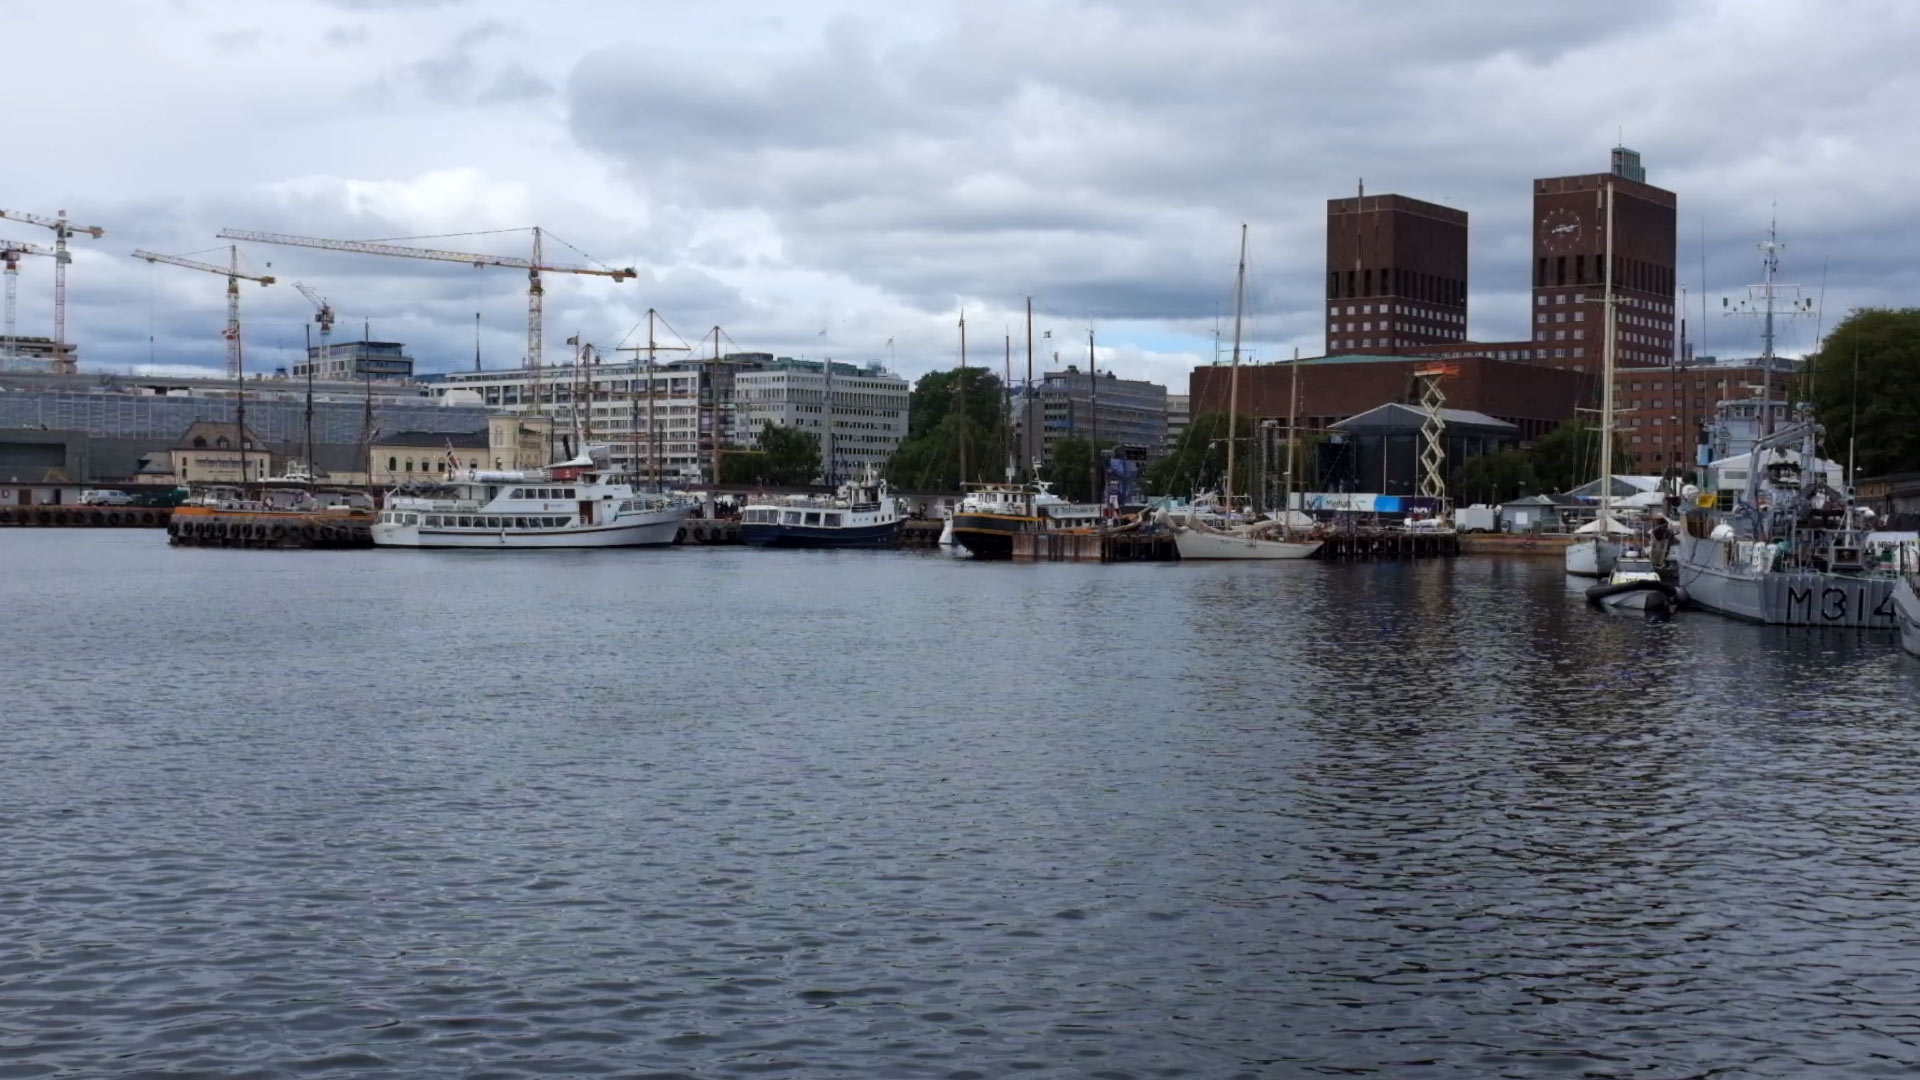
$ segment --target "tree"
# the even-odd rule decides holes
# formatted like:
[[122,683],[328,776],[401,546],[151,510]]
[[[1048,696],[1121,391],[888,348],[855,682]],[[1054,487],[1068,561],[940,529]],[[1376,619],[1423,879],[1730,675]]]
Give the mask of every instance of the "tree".
[[[1000,478],[1003,469],[1005,408],[1001,380],[980,368],[968,368],[962,391],[958,369],[933,372],[919,378],[909,398],[909,437],[889,460],[886,471],[890,483],[908,489],[953,491],[962,487],[959,462],[963,438],[967,460],[966,483]],[[964,409],[956,409],[957,398],[963,399]]]
[[1449,484],[1449,490],[1454,501],[1459,504],[1480,503],[1495,505],[1517,497],[1523,493],[1540,493],[1541,486],[1535,474],[1533,456],[1527,451],[1514,446],[1492,453],[1470,458],[1457,469]]
[[[1141,479],[1143,490],[1156,495],[1186,496],[1203,491],[1221,491],[1226,470],[1228,415],[1222,411],[1193,418],[1174,450],[1148,467]],[[1259,447],[1257,426],[1250,416],[1241,415],[1236,425],[1235,493],[1250,493],[1256,470]]]
[[[1095,500],[1094,446],[1089,440],[1074,436],[1066,436],[1055,441],[1043,471],[1044,477],[1052,486],[1054,492],[1071,501],[1078,502],[1090,502]],[[1103,440],[1099,443],[1101,451],[1110,451],[1115,444],[1110,440]]]
[[[1564,492],[1597,479],[1600,473],[1599,462],[1600,433],[1596,425],[1577,419],[1562,424],[1534,443],[1529,452],[1533,475],[1537,485],[1534,490],[1544,493]],[[1631,460],[1617,431],[1613,443],[1613,474],[1631,473]]]
[[1851,440],[1858,471],[1865,476],[1920,470],[1920,308],[1888,309],[1857,309],[1835,327],[1811,360],[1815,412],[1827,432],[1824,456],[1844,460]]
[[768,420],[756,440],[757,450],[729,453],[722,459],[721,482],[736,484],[762,484],[778,486],[799,486],[812,483],[821,473],[821,452],[819,436],[793,428],[779,426]]

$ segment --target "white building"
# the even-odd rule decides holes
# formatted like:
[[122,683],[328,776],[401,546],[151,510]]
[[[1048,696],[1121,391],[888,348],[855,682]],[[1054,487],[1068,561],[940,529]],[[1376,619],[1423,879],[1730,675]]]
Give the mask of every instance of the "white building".
[[[825,382],[820,363],[755,354],[732,354],[715,361],[685,360],[654,363],[649,379],[645,360],[563,365],[536,372],[522,368],[448,374],[431,378],[432,394],[443,399],[469,390],[490,410],[552,418],[557,439],[568,443],[577,436],[590,445],[608,447],[617,472],[682,484],[707,482],[725,448],[749,448],[766,420],[818,434],[826,433],[821,405]],[[864,368],[835,363],[832,381],[834,453],[839,475],[846,476],[870,463],[880,467],[906,437],[908,383],[873,363]]]
[[907,436],[909,383],[874,361],[863,366],[832,362],[830,383],[824,362],[781,358],[754,370],[737,372],[734,382],[739,421],[738,440],[748,445],[767,422],[819,435],[823,464],[827,475],[839,478],[857,475],[870,466],[880,470]]
[[1165,452],[1171,454],[1176,450],[1190,423],[1190,415],[1189,396],[1185,394],[1168,394],[1166,399],[1167,407]]

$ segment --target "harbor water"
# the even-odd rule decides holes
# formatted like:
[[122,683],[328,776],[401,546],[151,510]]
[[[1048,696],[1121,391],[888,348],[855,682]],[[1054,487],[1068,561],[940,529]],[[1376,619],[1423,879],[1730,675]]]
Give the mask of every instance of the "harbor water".
[[1552,560],[1461,559],[1344,565],[982,564],[931,554],[689,548],[584,552],[291,552],[172,549],[150,531],[0,534],[0,636],[7,664],[0,756],[0,1077],[182,1076],[1413,1077],[1898,1075],[1920,1068],[1919,663],[1875,633],[1769,629],[1693,613],[1659,624],[1591,612]]

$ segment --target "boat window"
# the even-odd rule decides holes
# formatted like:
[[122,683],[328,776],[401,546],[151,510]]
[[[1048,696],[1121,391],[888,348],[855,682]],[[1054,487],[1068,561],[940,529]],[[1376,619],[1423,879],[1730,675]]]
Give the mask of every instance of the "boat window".
[[483,519],[484,523],[483,527],[489,529],[498,529],[498,525],[499,519],[495,517],[489,516]]
[[529,528],[528,519],[523,517],[515,518],[515,527],[521,529],[525,529]]
[[424,524],[430,527],[437,526],[439,522],[438,515],[426,515],[424,519]]
[[805,525],[820,525],[821,516],[819,512],[808,512],[805,516]]
[[576,489],[572,488],[566,488],[562,497],[566,499],[576,499]]
[[458,519],[460,528],[468,528],[472,527],[472,518],[468,516],[463,516]]
[[797,511],[787,511],[784,515],[784,522],[787,524],[799,524],[800,520],[800,513]]
[[408,514],[406,522],[407,525],[419,525],[419,515],[415,514]]
[[836,513],[830,513],[825,515],[824,524],[829,527],[840,527],[843,515]]

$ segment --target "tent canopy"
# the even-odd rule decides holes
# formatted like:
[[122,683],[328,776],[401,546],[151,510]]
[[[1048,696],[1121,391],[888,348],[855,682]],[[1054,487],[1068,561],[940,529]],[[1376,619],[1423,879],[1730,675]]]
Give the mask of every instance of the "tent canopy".
[[1593,521],[1585,523],[1574,530],[1575,534],[1583,534],[1590,535],[1600,533],[1604,521],[1608,534],[1631,534],[1633,530],[1613,517],[1597,518]]

